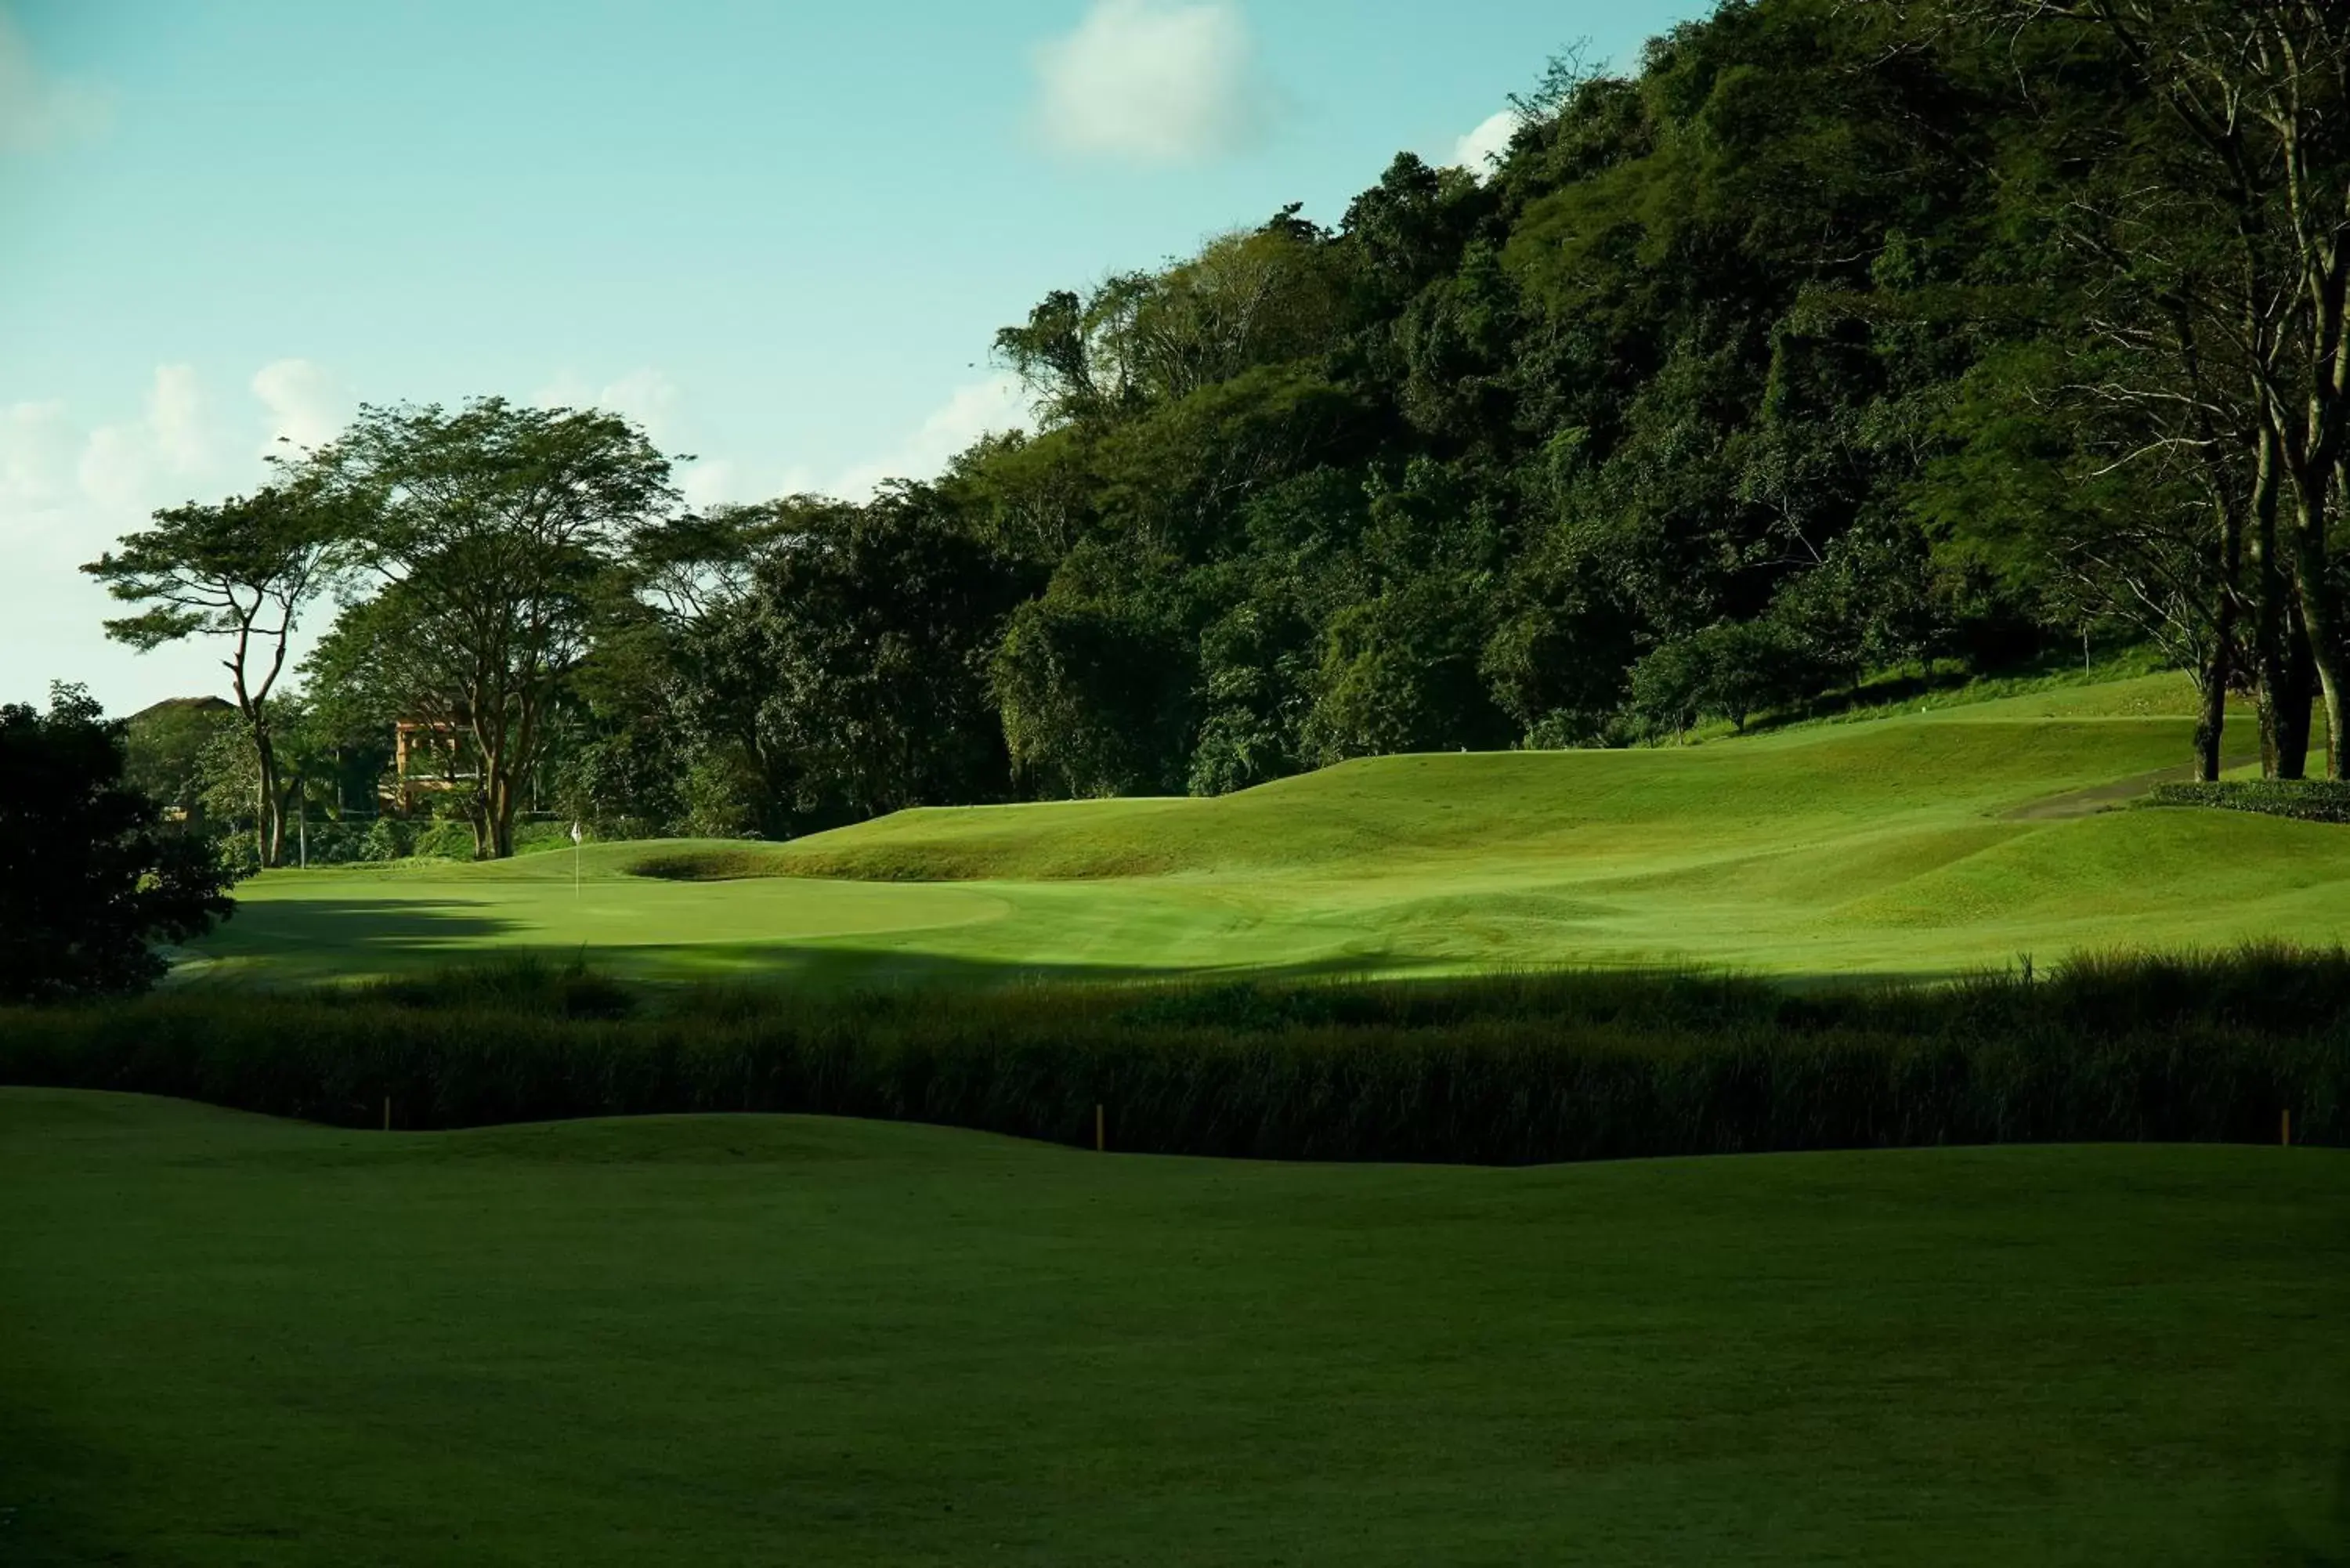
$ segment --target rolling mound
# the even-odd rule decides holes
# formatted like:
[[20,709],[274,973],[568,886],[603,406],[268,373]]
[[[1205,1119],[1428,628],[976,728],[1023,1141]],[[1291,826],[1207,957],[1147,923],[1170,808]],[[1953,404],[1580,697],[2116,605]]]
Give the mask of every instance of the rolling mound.
[[1991,719],[1970,722],[1889,722],[1796,732],[1728,744],[1633,751],[1409,755],[1360,760],[1217,799],[1142,799],[914,810],[772,848],[689,854],[683,859],[712,876],[789,876],[876,880],[1097,879],[1209,872],[1391,869],[1396,862],[1492,856],[1672,855],[1753,843],[1760,836],[1889,826],[1921,815],[1995,815],[2054,795],[2159,769],[2185,750],[2182,722],[2167,719],[2027,722]]
[[1368,758],[1218,799],[1135,799],[917,810],[785,845],[699,841],[606,845],[500,864],[272,874],[246,886],[239,918],[203,945],[186,974],[332,979],[494,950],[535,950],[659,978],[753,974],[844,982],[1218,972],[1404,973],[1567,965],[1708,964],[1795,974],[1936,975],[2092,948],[2211,946],[2271,936],[2322,945],[2350,934],[2350,830],[2233,813],[2128,807],[2153,780],[2182,771],[2191,729],[2185,683],[2168,676],[1679,748]]

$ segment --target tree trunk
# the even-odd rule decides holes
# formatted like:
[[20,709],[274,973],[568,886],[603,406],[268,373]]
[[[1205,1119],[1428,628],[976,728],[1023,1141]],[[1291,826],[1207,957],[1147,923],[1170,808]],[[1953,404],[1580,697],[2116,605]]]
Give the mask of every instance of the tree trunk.
[[2222,771],[2228,701],[2241,660],[2238,644],[2243,558],[2246,545],[2246,517],[2244,509],[2232,501],[2223,480],[2214,484],[2216,522],[2218,525],[2218,588],[2213,608],[2212,639],[2210,655],[2201,670],[2201,707],[2195,734],[2195,778],[2198,783],[2217,783]]
[[2342,684],[2343,673],[2334,667],[2334,661],[2322,656],[2315,660],[2326,729],[2323,751],[2325,761],[2325,778],[2340,780],[2344,777],[2344,748],[2342,741],[2345,720],[2345,699],[2350,696]]
[[265,723],[256,722],[254,732],[257,779],[256,827],[260,862],[265,867],[276,867],[284,863],[284,815],[280,801],[279,778],[273,741]]
[[504,746],[484,749],[477,796],[476,833],[477,858],[485,860],[509,858],[513,851],[512,823],[515,804],[512,755]]
[[2195,732],[2195,783],[2215,783],[2220,778],[2227,702],[2233,674],[2235,608],[2232,595],[2223,595],[2219,609],[2213,652],[2199,673],[2201,704]]
[[2273,431],[2264,426],[2255,450],[2255,474],[2245,544],[2250,559],[2252,618],[2251,656],[2258,718],[2262,776],[2278,778],[2285,746],[2280,728],[2289,709],[2288,653],[2292,613],[2290,580],[2283,568],[2278,536],[2279,488],[2277,443]]
[[2310,659],[2323,700],[2326,728],[2324,752],[2326,778],[2343,778],[2344,703],[2350,697],[2342,663],[2344,645],[2341,622],[2331,578],[2325,536],[2330,486],[2321,483],[2299,485],[2291,554],[2296,596]]
[[2301,625],[2297,612],[2288,603],[2270,701],[2274,708],[2273,765],[2269,776],[2288,782],[2306,778],[2308,755],[2313,733],[2312,710],[2316,681],[2306,633]]
[[2200,711],[2195,732],[2195,783],[2213,783],[2219,781],[2222,769],[2222,746],[2228,690],[2224,659],[2204,672]]
[[501,777],[494,784],[485,801],[492,858],[503,859],[511,857],[514,852],[513,821],[516,806],[516,795],[512,777]]
[[499,830],[506,768],[504,734],[483,717],[501,711],[504,703],[494,693],[485,693],[477,688],[470,703],[472,716],[471,725],[477,754],[473,824],[475,834],[477,862],[503,858]]

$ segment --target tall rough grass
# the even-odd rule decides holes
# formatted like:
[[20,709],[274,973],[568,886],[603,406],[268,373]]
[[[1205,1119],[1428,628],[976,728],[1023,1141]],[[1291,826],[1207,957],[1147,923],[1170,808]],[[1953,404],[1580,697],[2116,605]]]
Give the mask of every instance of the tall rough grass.
[[1119,1150],[1277,1158],[1520,1163],[1649,1156],[2054,1140],[2274,1141],[2288,1110],[2299,1142],[2350,1143],[2350,953],[2252,948],[2222,954],[2082,959],[2043,976],[2022,970],[1941,988],[1792,992],[1745,979],[1667,974],[1535,974],[1427,983],[1013,987],[993,992],[910,990],[818,999],[772,989],[634,992],[593,974],[524,964],[475,968],[336,993],[189,992],[110,1006],[0,1012],[0,1082],[150,1092],[337,1124],[423,1128],[663,1112],[800,1112],[923,1121],[1089,1145],[1097,1105]]

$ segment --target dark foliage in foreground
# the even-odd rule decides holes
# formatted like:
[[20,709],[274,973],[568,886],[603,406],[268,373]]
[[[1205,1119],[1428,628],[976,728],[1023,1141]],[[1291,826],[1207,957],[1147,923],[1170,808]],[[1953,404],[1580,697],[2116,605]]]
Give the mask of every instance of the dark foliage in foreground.
[[1755,981],[1690,976],[1575,974],[1426,983],[1038,987],[805,997],[771,990],[640,994],[594,975],[528,965],[467,971],[342,995],[190,992],[112,1006],[0,1014],[0,1082],[151,1092],[343,1125],[376,1125],[433,1128],[592,1116],[691,1112],[799,1112],[926,1121],[1072,1143],[1090,1143],[1097,1104],[1118,1150],[1263,1158],[1511,1163],[1752,1151],[2057,1140],[2273,1141],[2290,1110],[2297,1141],[2350,1144],[2350,954],[2249,950],[2226,956],[2084,961],[2048,977],[1999,974],[1945,988],[1794,992]]
[[143,990],[164,972],[166,963],[150,946],[156,940],[184,940],[206,931],[233,909],[227,890],[232,879],[203,838],[166,829],[154,801],[126,783],[123,733],[78,687],[59,686],[46,714],[23,704],[0,707],[0,1002],[46,1001]]

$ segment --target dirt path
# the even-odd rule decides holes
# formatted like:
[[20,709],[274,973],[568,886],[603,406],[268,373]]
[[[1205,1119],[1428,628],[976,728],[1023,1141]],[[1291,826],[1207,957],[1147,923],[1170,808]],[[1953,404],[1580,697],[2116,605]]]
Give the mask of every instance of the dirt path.
[[[2080,817],[2108,810],[2145,794],[2159,783],[2189,781],[2194,772],[2191,763],[2155,771],[2088,789],[2061,794],[2022,805],[2002,815],[2004,820],[2040,821]],[[2256,753],[2222,758],[2223,771],[2258,761]]]

